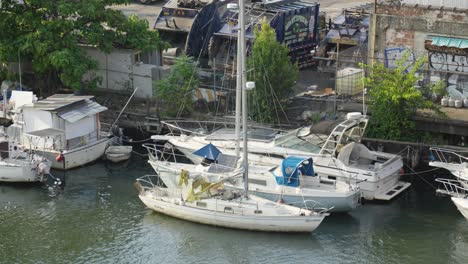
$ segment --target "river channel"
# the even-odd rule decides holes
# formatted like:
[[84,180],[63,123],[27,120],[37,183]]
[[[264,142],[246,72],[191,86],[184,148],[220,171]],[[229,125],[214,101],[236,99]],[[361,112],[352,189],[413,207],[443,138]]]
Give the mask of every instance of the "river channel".
[[145,159],[135,156],[129,163],[115,165],[102,162],[67,172],[54,172],[65,176],[66,184],[64,192],[56,193],[38,185],[20,185],[0,184],[0,263],[307,263],[468,263],[468,223],[456,209],[448,197],[436,196],[433,187],[416,177],[410,190],[388,203],[367,203],[349,214],[329,216],[313,234],[279,234],[239,231],[200,225],[179,220],[150,211],[139,200],[133,184],[137,177],[153,172]]

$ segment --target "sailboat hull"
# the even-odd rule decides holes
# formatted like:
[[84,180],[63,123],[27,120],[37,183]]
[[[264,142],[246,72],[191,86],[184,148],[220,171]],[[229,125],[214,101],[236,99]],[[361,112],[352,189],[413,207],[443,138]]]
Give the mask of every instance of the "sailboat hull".
[[[281,196],[282,201],[286,204],[307,208],[311,210],[317,210],[330,209],[329,212],[334,213],[338,212],[343,213],[351,211],[356,208],[359,204],[359,200],[360,196],[359,191],[350,195],[338,197],[338,196],[329,197],[319,196],[304,196],[300,194],[296,195],[292,195],[290,194]],[[251,193],[269,200],[273,201],[277,201],[279,197],[279,193],[264,192],[256,191],[252,191]]]
[[325,217],[325,215],[299,216],[253,216],[239,215],[216,211],[207,210],[186,206],[162,199],[158,199],[147,195],[140,194],[139,197],[144,204],[149,208],[157,212],[188,221],[203,224],[228,228],[257,231],[274,232],[312,232],[318,227]]

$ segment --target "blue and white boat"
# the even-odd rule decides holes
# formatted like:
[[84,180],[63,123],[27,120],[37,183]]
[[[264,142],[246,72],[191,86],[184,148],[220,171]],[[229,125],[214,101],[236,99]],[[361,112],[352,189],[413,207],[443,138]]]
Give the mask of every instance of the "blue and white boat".
[[[318,211],[329,208],[331,212],[349,212],[359,205],[361,193],[358,186],[342,181],[333,180],[317,175],[314,171],[312,158],[296,157],[292,156],[285,159],[277,165],[255,165],[249,164],[249,193],[274,201],[279,201],[286,204],[304,207]],[[197,178],[202,177],[211,181],[216,181],[222,178],[231,178],[230,183],[225,183],[226,187],[241,190],[243,186],[243,178],[232,176],[238,173],[239,162],[234,156],[224,155],[211,144],[193,152],[211,163],[203,162],[197,165],[178,162],[174,162],[176,153],[162,149],[157,149],[154,144],[144,144],[149,153],[149,163],[169,189],[178,185],[178,178],[183,170],[188,172],[190,178]]]

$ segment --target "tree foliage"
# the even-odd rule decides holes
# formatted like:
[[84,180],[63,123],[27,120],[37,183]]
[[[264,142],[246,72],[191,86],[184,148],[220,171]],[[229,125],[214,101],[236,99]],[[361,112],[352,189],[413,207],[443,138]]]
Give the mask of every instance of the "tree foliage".
[[286,45],[278,43],[275,31],[266,21],[263,21],[261,28],[254,31],[255,38],[252,50],[252,54],[247,61],[249,70],[248,75],[249,80],[255,81],[256,86],[254,90],[249,92],[249,115],[253,120],[264,123],[269,123],[279,121],[276,114],[280,109],[279,103],[279,98],[284,98],[289,95],[298,76],[298,66],[291,61],[288,55],[289,51]]
[[[22,61],[31,62],[35,74],[41,79],[46,80],[46,85],[59,87],[63,85],[76,89],[83,88],[82,77],[89,71],[97,68],[97,62],[93,59],[88,57],[80,45],[84,44],[94,46],[108,54],[114,47],[123,48],[130,48],[145,51],[165,47],[157,32],[149,29],[147,21],[139,19],[135,16],[126,17],[119,11],[108,7],[112,5],[126,4],[128,0],[90,0],[80,1],[58,0],[26,0],[22,1],[10,0],[1,0],[0,5],[0,63],[17,62],[20,55]],[[92,86],[96,85],[97,79],[93,79],[85,85]]]
[[186,56],[182,56],[177,58],[175,63],[172,67],[168,76],[156,84],[156,95],[164,103],[165,114],[169,116],[174,116],[191,112],[193,109],[192,105],[193,103],[193,90],[199,87],[200,81],[197,69],[196,64],[192,58]]
[[385,67],[382,63],[376,62],[372,68],[365,66],[370,72],[369,77],[364,78],[365,85],[368,87],[372,113],[367,132],[367,136],[377,138],[395,140],[416,140],[418,137],[415,127],[415,123],[411,117],[415,115],[418,109],[430,109],[440,113],[438,106],[423,96],[425,94],[431,94],[434,92],[440,92],[442,85],[439,83],[434,85],[430,84],[419,87],[415,87],[424,77],[424,75],[417,73],[426,62],[426,58],[420,58],[413,64],[407,64],[408,52],[401,60],[397,61],[397,68],[393,69]]

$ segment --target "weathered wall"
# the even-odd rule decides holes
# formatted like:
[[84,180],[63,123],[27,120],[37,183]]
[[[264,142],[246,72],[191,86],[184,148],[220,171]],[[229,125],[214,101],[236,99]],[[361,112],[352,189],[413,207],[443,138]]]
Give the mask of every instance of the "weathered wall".
[[92,47],[84,47],[88,55],[89,56],[98,61],[98,70],[94,72],[88,73],[85,79],[91,76],[98,76],[102,78],[102,82],[99,88],[113,90],[124,91],[124,92],[133,90],[137,86],[138,90],[135,95],[137,97],[144,98],[153,96],[153,82],[160,79],[167,71],[158,66],[160,59],[158,59],[157,53],[138,55],[134,51],[122,49],[113,51],[109,54],[106,54]]
[[435,82],[441,80],[445,81],[449,95],[456,97],[468,97],[468,52],[460,54],[452,53],[448,50],[435,52],[426,50],[425,42],[433,37],[446,37],[464,39],[468,39],[468,9],[447,8],[439,6],[401,5],[378,4],[376,8],[376,17],[375,52],[374,57],[381,58],[388,67],[396,67],[395,61],[402,57],[405,51],[410,49],[411,53],[408,59],[410,63],[418,57],[424,56],[428,56],[427,68],[430,72],[431,80]]
[[435,35],[439,36],[462,37],[468,37],[468,10],[447,9],[422,6],[396,5],[377,5],[376,51],[383,53],[386,47],[409,47],[417,51],[424,51],[424,40],[429,36]]

